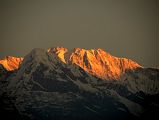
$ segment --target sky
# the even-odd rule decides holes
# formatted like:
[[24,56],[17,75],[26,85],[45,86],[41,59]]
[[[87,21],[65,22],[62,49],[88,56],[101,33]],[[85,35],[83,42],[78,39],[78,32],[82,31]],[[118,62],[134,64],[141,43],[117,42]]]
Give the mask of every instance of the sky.
[[14,56],[23,57],[27,54],[34,48],[42,48],[46,49],[51,47],[62,46],[71,49],[77,47],[88,49],[103,48],[107,52],[115,56],[129,58],[133,60],[146,67],[152,67],[159,66],[159,4],[158,0],[24,0],[0,0],[0,59],[7,55]]

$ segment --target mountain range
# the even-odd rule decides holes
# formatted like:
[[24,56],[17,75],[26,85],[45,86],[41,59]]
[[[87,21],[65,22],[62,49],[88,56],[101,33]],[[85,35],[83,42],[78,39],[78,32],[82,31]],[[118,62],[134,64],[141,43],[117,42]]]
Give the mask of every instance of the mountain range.
[[116,119],[120,120],[135,119],[153,119],[153,117],[157,117],[159,112],[159,69],[155,68],[146,68],[131,60],[126,58],[120,58],[113,56],[102,49],[101,48],[88,50],[80,48],[75,48],[72,50],[62,47],[54,47],[47,50],[39,48],[35,48],[23,58],[8,56],[0,60],[0,113],[6,118],[20,120],[70,120],[74,119],[81,120],[103,120],[107,119],[111,120]]

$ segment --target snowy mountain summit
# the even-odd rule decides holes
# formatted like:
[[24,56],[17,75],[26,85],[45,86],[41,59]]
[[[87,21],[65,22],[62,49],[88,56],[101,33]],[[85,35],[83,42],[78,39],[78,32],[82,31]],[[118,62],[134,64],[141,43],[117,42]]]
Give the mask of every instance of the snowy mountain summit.
[[107,119],[111,120],[116,119],[136,119],[151,118],[158,115],[159,107],[159,69],[151,68],[145,68],[130,59],[114,57],[100,48],[88,50],[80,48],[75,48],[72,50],[62,47],[54,47],[47,50],[36,48],[33,50],[23,58],[10,57],[0,60],[0,86],[1,90],[0,93],[1,101],[0,111],[5,114],[9,114],[8,118],[31,120],[50,120],[54,119],[59,120],[70,120],[74,119],[81,120],[103,120]]
[[[53,47],[55,48],[50,48],[46,51],[43,49],[41,49],[37,48],[32,50],[25,58],[25,60],[30,58],[27,57],[29,56],[36,59],[33,60],[36,60],[38,62],[46,62],[43,64],[49,64],[48,57],[48,56],[53,57],[57,60],[66,64],[74,64],[80,67],[90,74],[100,78],[108,80],[109,79],[117,79],[119,78],[121,74],[125,73],[126,70],[132,70],[138,68],[142,67],[141,66],[135,62],[129,59],[123,58],[118,58],[113,56],[101,49],[100,48],[96,49],[87,50],[79,48],[75,48],[69,52],[67,48],[61,47]],[[19,62],[18,60],[17,63],[19,63],[23,60],[21,58]],[[50,61],[52,62],[55,60]],[[17,65],[16,70],[18,67]],[[15,58],[18,59],[20,58]]]

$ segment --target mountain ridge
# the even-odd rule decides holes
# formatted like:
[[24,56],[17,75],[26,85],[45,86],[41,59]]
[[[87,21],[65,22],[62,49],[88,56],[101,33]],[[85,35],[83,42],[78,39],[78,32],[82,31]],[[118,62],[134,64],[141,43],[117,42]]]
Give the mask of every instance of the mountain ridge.
[[[49,48],[47,51],[43,49],[37,48],[36,48],[31,51],[32,57],[35,57],[35,59],[45,59],[44,56],[47,57],[43,54],[49,54],[49,53],[53,54],[56,59],[61,61],[65,64],[75,64],[83,69],[90,74],[91,74],[102,79],[106,79],[108,80],[115,79],[119,79],[121,74],[122,74],[127,70],[131,69],[131,70],[142,67],[142,66],[135,62],[129,59],[125,58],[121,58],[115,57],[110,54],[106,52],[102,49],[101,48],[93,49],[88,50],[80,48],[75,48],[72,50],[68,51],[68,49],[63,47],[52,47],[54,48]],[[5,61],[1,60],[0,59],[0,64],[2,64],[6,69],[11,71],[12,70],[17,69],[19,68],[21,63],[23,60],[23,58],[8,57],[11,59],[6,59]],[[5,62],[7,61],[8,64],[6,66]]]
[[[150,117],[151,120],[153,116],[158,116],[159,107],[159,69],[145,68],[130,60],[129,59],[119,58],[112,56],[101,49],[87,50],[79,48],[76,48],[70,51],[62,47],[55,47],[47,50],[36,48],[26,55],[16,70],[7,71],[1,63],[0,66],[0,111],[8,115],[2,114],[5,118],[8,117],[16,119],[35,120],[50,120],[54,119],[59,120],[69,120],[73,119],[80,120],[103,120],[107,119],[112,120],[116,119],[121,120],[125,120],[129,119],[138,120],[143,119],[146,114],[146,118]],[[100,73],[104,72],[104,76]]]

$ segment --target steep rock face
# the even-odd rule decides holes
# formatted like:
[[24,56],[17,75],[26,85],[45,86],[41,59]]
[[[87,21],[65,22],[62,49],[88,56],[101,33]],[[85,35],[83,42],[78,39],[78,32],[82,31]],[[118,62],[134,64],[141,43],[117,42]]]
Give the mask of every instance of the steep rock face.
[[9,71],[12,71],[19,68],[19,66],[23,60],[23,58],[19,58],[10,56],[6,56],[4,59],[0,60],[0,64],[2,64],[5,69]]
[[60,47],[56,48],[52,48],[47,51],[52,52],[53,52],[57,54],[60,60],[67,64],[75,64],[79,66],[89,73],[90,74],[100,78],[103,79],[111,80],[112,79],[118,79],[122,73],[123,74],[126,70],[132,70],[141,67],[140,65],[133,61],[129,59],[123,58],[119,58],[112,56],[108,53],[101,49],[95,49],[87,50],[79,48],[74,48],[74,50],[72,51],[68,51],[66,48]]
[[68,50],[66,48],[62,47],[53,47],[55,48],[50,48],[48,49],[48,53],[52,53],[56,54],[59,59],[63,62],[66,63],[65,56],[65,54]]
[[[82,82],[86,82],[86,83],[92,80],[94,83],[97,80],[90,75],[86,73],[85,72],[83,69],[76,65],[70,65],[66,64],[60,59],[56,50],[57,49],[51,49],[47,51],[43,49],[38,48],[34,48],[30,53],[25,56],[23,61],[15,76],[11,78],[12,80],[12,85],[10,86],[13,86],[13,84],[19,89],[17,84],[20,83],[20,86],[24,86],[19,88],[21,89],[20,92],[24,89],[22,88],[31,90],[32,89],[41,90],[52,91],[58,88],[59,85],[62,89],[61,88],[61,92],[63,89],[66,91],[73,88],[73,89],[77,89],[71,84],[77,84],[74,86],[78,86],[78,83],[72,80],[77,80],[82,79]],[[61,87],[62,85],[64,88]]]
[[[104,120],[108,119],[110,120],[119,119],[117,120],[138,119],[144,111],[148,111],[150,113],[155,109],[159,110],[158,104],[159,84],[159,73],[158,69],[146,69],[134,62],[130,60],[122,58],[117,58],[112,56],[101,49],[91,50],[87,50],[76,48],[74,50],[70,51],[62,47],[57,47],[55,48],[50,48],[47,52],[46,50],[37,48],[32,50],[29,54],[25,56],[23,61],[18,70],[13,71],[10,73],[0,65],[0,70],[4,76],[0,82],[0,104],[0,111],[5,111],[8,116],[15,117],[20,116],[20,118],[27,118],[30,120],[50,120],[54,119],[59,120],[68,120],[72,119],[81,120]],[[115,81],[111,80],[107,81],[107,79],[114,79],[120,74],[126,72],[119,78],[121,79]]]
[[[74,48],[74,50],[68,51],[66,48],[62,47],[56,47],[52,48],[49,48],[48,51],[47,51],[40,49],[36,50],[34,49],[31,56],[35,57],[35,61],[37,59],[39,60],[46,61],[48,60],[45,60],[49,54],[53,54],[53,56],[52,60],[56,60],[53,58],[57,58],[55,59],[61,61],[65,64],[76,64],[90,74],[100,78],[103,79],[110,80],[119,79],[122,74],[125,73],[126,70],[132,70],[138,68],[142,67],[141,66],[135,62],[129,59],[123,58],[118,58],[113,56],[101,49],[95,49],[87,50],[79,48]],[[9,56],[2,60],[0,60],[0,64],[1,64],[9,71],[20,68],[19,67],[19,66],[23,60],[23,58],[18,58]],[[56,61],[51,61],[54,62]]]

